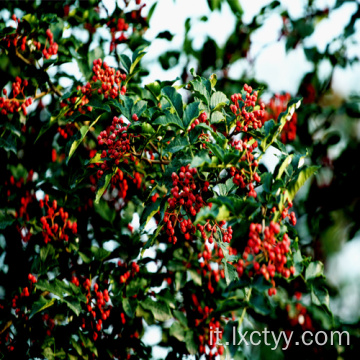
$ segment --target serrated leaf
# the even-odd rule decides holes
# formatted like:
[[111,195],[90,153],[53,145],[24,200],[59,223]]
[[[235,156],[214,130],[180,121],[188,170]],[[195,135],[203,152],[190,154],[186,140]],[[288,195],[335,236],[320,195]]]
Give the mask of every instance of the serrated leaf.
[[217,91],[211,95],[210,103],[210,107],[212,111],[216,111],[219,110],[225,106],[229,104],[229,101],[225,94],[221,92]]
[[165,303],[158,301],[154,301],[149,298],[147,298],[143,301],[141,301],[141,306],[146,309],[152,312],[153,316],[154,316],[155,320],[161,321],[165,321],[171,319],[172,317],[169,306]]
[[231,282],[234,281],[238,280],[238,274],[236,269],[233,265],[229,264],[223,257],[222,262],[224,268],[225,276],[225,280],[227,285],[230,285]]
[[192,122],[197,118],[198,118],[201,112],[199,105],[200,105],[200,102],[193,102],[186,106],[184,113],[183,119],[183,123],[186,130]]
[[132,115],[135,114],[140,118],[140,117],[146,110],[147,106],[147,102],[143,100],[141,100],[136,102],[132,109]]
[[[198,80],[200,79],[196,79],[192,81],[190,81],[190,84],[195,96],[209,106],[210,104],[210,95],[206,85],[205,84],[204,79]],[[211,89],[211,84],[209,80],[210,87]]]
[[178,116],[177,114],[174,114],[167,111],[165,111],[165,115],[162,115],[157,118],[153,123],[154,125],[169,126],[171,125],[176,126],[182,129],[185,129],[181,120]]
[[213,124],[218,123],[225,120],[225,116],[222,112],[218,111],[213,111],[211,114],[210,123]]
[[324,267],[323,263],[319,261],[314,261],[316,262],[311,262],[306,269],[305,274],[305,280],[307,281],[315,279],[319,277],[324,277],[323,270],[324,272]]
[[170,103],[172,107],[176,112],[176,113],[180,119],[183,117],[183,103],[181,94],[177,92],[175,88],[171,86],[167,86],[167,87],[162,88],[161,92],[162,96],[166,98],[166,100]]

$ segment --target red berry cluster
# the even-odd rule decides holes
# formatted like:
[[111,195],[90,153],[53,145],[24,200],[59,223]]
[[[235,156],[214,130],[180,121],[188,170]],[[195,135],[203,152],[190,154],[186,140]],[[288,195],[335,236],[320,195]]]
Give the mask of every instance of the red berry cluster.
[[[16,32],[8,35],[2,39],[6,43],[8,48],[12,46],[17,47],[20,43],[20,50],[25,53],[26,49],[26,45],[28,45],[28,49],[31,53],[33,47],[40,52],[42,44],[34,39],[35,34],[31,34],[31,39],[26,35],[22,33],[22,29],[20,27],[21,20],[17,18],[15,14],[12,15],[12,20],[16,22],[17,27]],[[45,59],[49,59],[52,55],[56,55],[58,51],[58,45],[53,39],[53,34],[50,29],[47,29],[45,33],[46,35],[46,41],[42,51],[42,54]],[[47,46],[49,42],[49,48]]]
[[[128,162],[128,158],[133,161],[136,159],[130,154],[130,140],[132,135],[127,133],[129,125],[125,125],[122,119],[115,116],[112,121],[112,125],[106,130],[101,131],[97,138],[99,146],[104,146],[108,148],[102,151],[101,156],[102,159],[108,158],[112,159],[117,166],[122,160],[126,165]],[[98,177],[102,176],[105,170],[109,168],[108,160],[104,160],[100,166],[100,170],[98,170]]]
[[[204,355],[206,359],[215,359],[215,357],[219,355],[223,355],[224,351],[224,347],[216,344],[222,339],[224,330],[219,321],[210,315],[215,310],[206,305],[202,307],[196,295],[192,294],[191,296],[194,307],[195,313],[194,315],[195,319],[195,325],[199,333],[198,337],[199,347],[199,354]],[[216,336],[217,330],[218,332]]]
[[129,270],[127,264],[120,261],[118,262],[118,266],[125,270],[125,274],[124,272],[120,277],[120,283],[127,283],[129,279],[130,279],[134,278],[136,274],[140,271],[140,268],[138,264],[134,261],[131,263],[131,267]]
[[42,319],[46,328],[46,335],[50,337],[52,334],[52,332],[55,327],[55,323],[54,319],[49,316],[50,315],[46,313],[42,315]]
[[[263,124],[263,119],[265,116],[265,104],[263,103],[260,104],[260,110],[254,110],[258,97],[258,91],[253,91],[252,87],[245,84],[244,86],[244,90],[246,94],[243,101],[241,94],[233,94],[231,97],[232,105],[230,105],[230,109],[236,116],[237,121],[236,124],[235,133],[243,132],[247,132],[250,126],[254,129],[261,128]],[[251,111],[248,109],[251,108]]]
[[[288,93],[284,94],[285,95],[276,94],[275,97],[270,100],[269,104],[267,104],[268,111],[264,117],[263,122],[273,119],[277,122],[279,115],[287,109],[287,105],[292,96]],[[291,120],[287,121],[282,131],[281,136],[281,140],[284,144],[295,140],[296,136],[297,126],[297,115],[298,114],[294,113]]]
[[220,221],[218,224],[215,220],[215,224],[213,225],[210,224],[210,220],[207,220],[205,225],[197,224],[197,228],[201,233],[201,237],[206,241],[207,239],[211,245],[214,241],[214,235],[218,233],[219,232],[221,233],[222,241],[226,243],[230,243],[232,236],[233,231],[231,225],[230,227],[229,225],[227,229],[223,228],[226,223],[225,221]]
[[[58,50],[58,45],[57,43],[53,41],[53,35],[50,29],[47,29],[46,31],[47,41],[46,41],[44,49],[42,51],[43,56],[47,59],[48,59],[52,56],[57,54]],[[49,46],[47,49],[47,42],[49,42]],[[34,43],[36,46],[35,42],[34,40]]]
[[76,130],[76,127],[74,123],[67,123],[63,128],[59,126],[57,130],[61,137],[62,137],[65,139],[69,138],[67,137],[71,137],[75,134]]
[[255,275],[262,275],[266,280],[271,282],[272,286],[268,292],[270,296],[276,294],[275,283],[274,276],[277,273],[285,278],[289,278],[291,274],[294,274],[295,270],[294,266],[286,267],[287,261],[287,254],[289,254],[291,242],[286,232],[281,238],[279,234],[280,232],[280,224],[271,221],[269,226],[263,228],[261,224],[252,223],[250,226],[249,238],[241,259],[238,261],[237,270],[239,276],[243,275],[245,269],[247,269],[248,276],[251,277]]
[[292,209],[293,203],[290,201],[287,202],[287,207],[282,210],[281,216],[283,220],[287,218],[289,218],[290,224],[294,226],[295,226],[297,221],[296,216],[294,211],[293,213],[293,211],[289,213],[288,211],[291,207]]
[[[200,264],[200,268],[197,273],[202,274],[204,279],[208,279],[208,283],[207,288],[212,295],[215,291],[212,281],[212,277],[216,284],[220,281],[220,278],[224,279],[225,276],[224,269],[220,267],[221,261],[224,257],[223,251],[221,247],[220,248],[216,242],[213,249],[213,251],[206,243],[203,251],[198,253],[198,257]],[[236,255],[237,253],[236,249],[232,249],[231,247],[228,247],[229,255]]]
[[241,140],[235,140],[230,144],[236,149],[245,152],[243,156],[241,157],[240,161],[247,163],[248,167],[246,168],[239,169],[235,167],[231,167],[229,173],[233,180],[234,184],[241,187],[243,190],[247,187],[249,191],[248,196],[256,198],[257,194],[254,188],[253,182],[260,183],[261,179],[257,172],[258,165],[258,161],[254,157],[253,153],[254,149],[256,149],[258,145],[256,140],[252,145],[248,146],[247,142],[252,140],[252,138]]
[[207,119],[207,115],[204,111],[203,113],[201,113],[199,117],[196,119],[194,121],[191,125],[189,131],[193,130],[195,127],[201,123],[205,123],[205,124],[209,125],[209,121]]
[[315,331],[315,329],[312,323],[312,320],[307,311],[307,308],[300,303],[299,302],[294,305],[296,306],[290,306],[292,305],[288,304],[287,303],[286,310],[288,313],[288,319],[291,327],[296,327],[294,326],[300,325],[303,331],[309,330],[311,331]]
[[[86,278],[82,285],[87,292],[86,297],[86,308],[89,315],[88,317],[82,317],[82,329],[90,329],[93,333],[93,340],[96,341],[102,329],[103,325],[103,321],[105,321],[109,318],[112,306],[107,304],[110,302],[110,298],[108,290],[100,291],[98,283],[94,283],[92,291],[91,288],[91,282],[89,278]],[[80,282],[77,277],[73,276],[71,282],[77,286],[80,286]]]
[[[110,51],[111,52],[115,50],[116,45],[124,42],[128,39],[125,33],[128,29],[129,28],[129,24],[127,24],[124,18],[113,18],[107,22],[107,25],[110,29],[111,36]],[[120,35],[117,35],[118,32],[120,32]]]
[[[84,107],[89,103],[90,99],[95,92],[100,95],[103,95],[105,99],[111,98],[114,99],[120,95],[124,95],[126,92],[126,86],[120,84],[126,79],[126,74],[122,74],[119,70],[116,70],[100,59],[95,59],[93,62],[93,74],[91,81],[86,83],[86,85],[77,87],[77,91],[81,91],[81,96],[73,96],[59,103],[61,107],[71,106],[78,104],[77,110],[83,114],[87,111],[93,111],[91,106]],[[70,110],[66,112],[66,116],[71,116],[74,111],[70,109]]]
[[[189,216],[195,217],[202,207],[206,206],[206,203],[203,199],[201,193],[208,191],[209,182],[205,182],[201,188],[195,182],[194,176],[197,172],[197,168],[192,168],[188,165],[180,168],[179,174],[172,173],[173,188],[171,190],[172,197],[168,198],[169,207],[171,212],[165,212],[164,221],[166,224],[166,232],[169,237],[169,241],[175,244],[177,240],[174,227],[179,220],[180,224],[180,228],[186,240],[191,240],[196,231],[196,229]],[[184,209],[189,219],[185,219],[180,213],[180,209]]]
[[12,300],[12,307],[15,311],[15,315],[19,317],[19,316],[25,320],[28,320],[28,316],[26,314],[27,309],[26,304],[26,298],[30,297],[30,295],[33,291],[34,287],[34,285],[37,281],[37,279],[33,274],[29,274],[28,277],[29,282],[29,286],[24,287],[22,290],[20,295],[15,295]]
[[[73,235],[77,233],[77,221],[72,222],[68,219],[69,215],[61,206],[57,212],[58,205],[56,200],[53,200],[52,205],[49,204],[49,196],[45,194],[45,199],[40,201],[40,207],[43,208],[45,204],[47,208],[47,215],[40,218],[42,225],[43,233],[44,240],[46,244],[52,240],[61,240],[68,241],[70,236],[66,233],[67,229],[71,231]],[[57,219],[60,222],[56,222]]]
[[[31,97],[27,98],[24,93],[24,89],[28,86],[28,80],[23,80],[17,76],[12,84],[12,96],[10,99],[7,95],[7,90],[4,88],[2,91],[4,97],[0,97],[0,104],[1,114],[4,115],[11,113],[22,111],[25,116],[27,115],[27,107],[31,105],[33,100]],[[22,95],[23,99],[17,99],[17,95]]]

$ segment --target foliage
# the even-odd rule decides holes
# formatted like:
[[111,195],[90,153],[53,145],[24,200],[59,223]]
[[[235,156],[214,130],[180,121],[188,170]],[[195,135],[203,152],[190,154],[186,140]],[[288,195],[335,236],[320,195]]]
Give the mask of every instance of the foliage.
[[[231,342],[231,325],[243,330],[245,313],[258,324],[280,329],[313,330],[342,328],[332,315],[329,304],[329,289],[323,274],[323,264],[304,253],[295,227],[298,216],[291,210],[297,191],[321,168],[310,162],[302,146],[301,117],[301,98],[278,97],[279,103],[266,105],[259,98],[262,88],[254,89],[247,84],[232,84],[230,93],[226,78],[214,74],[198,75],[215,69],[216,57],[197,57],[201,62],[197,72],[193,68],[180,85],[158,81],[142,86],[141,79],[148,72],[140,67],[148,44],[143,37],[154,9],[144,18],[143,5],[137,0],[109,14],[101,2],[91,1],[87,10],[69,2],[10,2],[8,10],[21,9],[24,15],[0,23],[1,68],[4,74],[0,80],[3,96],[0,100],[0,154],[6,161],[1,161],[0,258],[0,351],[5,359],[35,358],[58,359],[149,359],[152,348],[142,341],[147,326],[156,324],[162,331],[161,346],[168,349],[167,360],[190,354],[210,358],[229,354],[238,360],[246,355],[237,346],[216,345],[211,328],[219,328],[226,340]],[[63,71],[61,65],[77,63],[83,77],[79,81]],[[275,148],[278,155],[275,171],[268,171],[264,158]],[[235,58],[244,55],[244,48],[232,53],[234,42],[233,36],[225,47]],[[111,39],[108,51],[98,29],[107,30]],[[242,10],[237,1],[227,1],[240,20]],[[102,59],[109,53],[117,64],[114,68]],[[164,68],[170,66],[168,55],[159,58]],[[280,5],[273,1],[259,16]],[[214,11],[221,6],[221,1],[208,2]],[[72,80],[68,89],[61,86],[63,78]],[[85,28],[88,38],[84,43],[79,36]],[[312,299],[307,303],[300,301],[302,293]],[[172,39],[171,33],[161,33],[159,38]],[[254,31],[258,27],[256,17],[250,28]],[[292,34],[285,33],[290,45]],[[68,27],[72,34],[64,36]],[[292,147],[284,145],[295,140]]]

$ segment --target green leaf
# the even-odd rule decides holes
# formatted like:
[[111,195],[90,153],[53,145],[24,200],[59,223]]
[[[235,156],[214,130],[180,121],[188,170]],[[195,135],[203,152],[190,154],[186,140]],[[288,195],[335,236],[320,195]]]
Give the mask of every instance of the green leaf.
[[72,156],[75,152],[78,147],[86,136],[88,132],[97,122],[100,119],[101,115],[100,115],[88,126],[82,126],[80,129],[73,137],[69,142],[71,145],[69,149],[68,156],[66,161],[67,165],[69,161]]
[[296,179],[293,180],[288,184],[285,196],[289,201],[293,200],[296,194],[299,190],[305,183],[308,179],[316,173],[320,167],[318,166],[311,166],[301,170],[297,176]]
[[170,86],[166,86],[168,87],[164,87],[161,91],[162,96],[168,101],[176,112],[179,118],[183,118],[183,105],[182,98],[181,94],[177,92],[175,88]]
[[240,0],[227,0],[228,3],[232,11],[235,15],[240,16],[243,14],[243,10],[241,5]]
[[217,76],[214,72],[209,78],[209,80],[211,84],[211,88],[214,89],[216,85],[217,81]]
[[10,134],[7,138],[7,139],[0,137],[0,148],[2,148],[7,152],[11,151],[16,155],[17,153],[16,142],[13,136],[11,135]]
[[134,100],[128,96],[121,96],[121,100],[123,101],[123,104],[119,104],[119,107],[122,114],[130,121],[131,121],[132,115],[132,109],[134,104]]
[[207,206],[201,209],[197,215],[195,220],[194,225],[201,222],[205,222],[206,220],[211,219],[219,221],[226,220],[229,216],[229,212],[225,205],[221,205],[220,207],[216,205],[212,205],[211,209]]
[[112,178],[116,172],[116,170],[107,173],[102,176],[98,182],[98,187],[95,199],[95,203],[98,204],[100,200],[101,197],[107,188]]
[[15,218],[12,217],[7,215],[2,215],[1,213],[0,218],[0,230],[2,230],[9,226],[10,226],[15,222]]
[[207,146],[218,159],[222,162],[224,161],[224,154],[225,154],[223,149],[217,144],[207,143]]
[[130,58],[126,55],[122,54],[121,56],[120,54],[120,63],[127,74],[129,74],[132,63]]
[[155,81],[155,82],[145,85],[145,88],[150,91],[153,96],[157,99],[159,100],[161,92],[161,86],[159,82]]
[[239,279],[237,271],[235,267],[227,262],[223,257],[222,262],[224,268],[226,284],[229,285],[233,281],[235,281]]
[[185,129],[181,120],[178,116],[177,114],[174,114],[167,111],[164,111],[165,115],[160,116],[152,123],[155,125],[168,126],[173,125],[178,127],[182,129]]
[[211,115],[210,122],[211,124],[218,123],[225,120],[225,116],[222,112],[218,111],[213,111]]
[[202,150],[204,151],[200,151],[197,155],[194,156],[190,165],[191,168],[197,167],[201,167],[205,165],[206,164],[211,164],[211,160],[208,154],[208,151]]
[[91,246],[90,250],[91,252],[94,256],[95,260],[102,261],[106,259],[111,253],[110,251],[106,250],[103,248],[95,246]]
[[147,106],[147,102],[143,100],[141,100],[136,102],[132,109],[132,115],[135,114],[140,118],[140,117],[146,110]]
[[46,299],[42,296],[40,296],[39,300],[38,300],[33,303],[29,317],[30,320],[36,313],[37,313],[42,311],[47,308],[53,306],[56,300],[55,298],[50,299]]
[[303,258],[300,250],[297,250],[294,254],[293,261],[294,259],[295,272],[294,276],[299,276],[302,272],[304,267],[303,264]]
[[131,318],[133,318],[135,313],[135,310],[132,305],[130,299],[126,298],[123,298],[122,301],[122,303],[125,314]]
[[175,153],[185,148],[190,145],[188,140],[186,137],[182,136],[178,136],[171,141],[165,149],[165,151],[172,153]]
[[184,113],[183,121],[185,129],[187,129],[192,122],[193,121],[197,118],[198,118],[201,113],[201,111],[199,107],[200,103],[201,102],[193,102],[186,106]]
[[145,51],[148,46],[149,45],[144,44],[140,46],[134,51],[132,58],[132,65],[131,63],[129,74],[132,74],[135,68],[141,59],[146,53]]
[[105,220],[110,222],[111,224],[114,220],[116,215],[116,211],[112,208],[111,209],[107,201],[101,201],[98,203],[94,203],[94,210]]
[[324,267],[323,263],[319,261],[314,261],[316,262],[311,262],[306,269],[305,274],[305,279],[306,281],[313,280],[319,277],[324,277],[323,270],[324,272]]
[[209,106],[210,104],[210,98],[211,84],[209,80],[208,79],[209,86],[210,84],[210,89],[208,89],[207,85],[204,80],[206,79],[204,79],[198,80],[200,79],[196,79],[194,80],[189,82],[190,85],[192,90],[193,91],[195,96]]
[[77,297],[69,296],[63,299],[62,300],[77,316],[79,316],[82,310],[82,307]]
[[171,326],[169,331],[170,335],[176,338],[180,341],[183,342],[185,338],[185,333],[184,329],[179,322],[175,321]]
[[96,109],[103,110],[107,112],[111,112],[111,109],[109,105],[100,101],[96,99],[91,99],[86,105],[86,106],[90,106],[94,109]]
[[272,174],[270,173],[265,173],[261,175],[261,181],[263,188],[264,191],[268,193],[272,192],[271,191],[272,183]]
[[143,230],[146,226],[150,220],[160,209],[161,200],[159,197],[155,203],[151,202],[151,204],[145,207],[142,214],[140,218],[140,230]]
[[141,306],[150,311],[151,311],[155,319],[156,320],[161,321],[165,321],[171,319],[172,317],[169,306],[166,303],[158,301],[154,301],[148,297],[143,301],[141,301]]
[[268,299],[262,294],[258,292],[253,291],[250,300],[250,305],[254,310],[256,312],[260,314],[261,315],[266,316],[270,314],[271,310],[270,308]]
[[187,327],[188,325],[188,320],[186,316],[183,312],[178,310],[174,310],[173,312],[176,319],[180,321],[179,322],[184,326]]
[[190,330],[191,331],[187,331],[185,337],[185,341],[186,347],[188,351],[191,355],[193,355],[197,354],[198,350],[198,346],[195,341],[194,338],[194,332]]
[[219,110],[225,106],[229,104],[229,101],[225,94],[221,92],[217,91],[218,92],[213,93],[210,100],[210,107],[212,111],[216,111]]
[[201,274],[197,274],[199,273],[194,269],[189,269],[191,270],[188,270],[193,281],[196,285],[201,286],[202,286],[202,279]]
[[319,286],[311,285],[311,299],[312,303],[318,306],[325,306],[326,309],[330,312],[331,312],[330,307],[330,299],[329,294],[326,288],[322,286]]
[[291,163],[293,156],[294,155],[288,155],[282,163],[278,171],[278,173],[276,177],[276,179],[280,179],[285,170]]

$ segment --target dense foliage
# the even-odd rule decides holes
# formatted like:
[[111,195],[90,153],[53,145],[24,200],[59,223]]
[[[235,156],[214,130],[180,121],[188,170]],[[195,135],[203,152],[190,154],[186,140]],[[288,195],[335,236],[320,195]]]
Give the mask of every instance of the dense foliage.
[[[101,2],[90,1],[87,10],[72,3],[14,1],[8,4],[11,20],[2,12],[0,36],[1,97],[0,102],[1,201],[0,216],[0,352],[4,359],[149,359],[152,348],[141,340],[148,326],[155,324],[161,328],[162,338],[159,345],[167,350],[167,360],[190,354],[210,359],[227,354],[236,359],[290,356],[299,351],[329,358],[351,350],[328,344],[323,347],[292,346],[286,351],[262,346],[257,349],[224,344],[232,341],[233,327],[243,330],[251,324],[254,328],[292,331],[348,329],[330,312],[330,299],[321,261],[310,256],[309,245],[303,246],[296,230],[297,217],[293,204],[296,193],[320,169],[316,160],[334,139],[330,130],[320,147],[303,128],[308,112],[322,111],[307,84],[302,97],[291,99],[290,94],[278,95],[266,104],[260,99],[264,88],[254,81],[234,82],[226,77],[226,65],[246,54],[251,32],[258,28],[256,17],[248,33],[234,34],[226,45],[221,75],[216,67],[218,51],[209,56],[210,42],[200,54],[193,50],[189,38],[185,39],[184,54],[199,58],[198,70],[185,69],[181,84],[176,81],[155,81],[142,87],[141,78],[148,73],[139,66],[149,44],[143,37],[155,7],[144,17],[144,3],[126,1],[111,14]],[[303,25],[283,15],[288,48],[295,46]],[[66,72],[64,64],[78,64],[82,76],[80,80]],[[311,214],[310,223],[324,214],[313,214],[303,201],[298,211]],[[325,13],[310,9],[307,26]],[[224,345],[216,344],[212,328],[220,328]],[[241,22],[241,8],[236,1],[228,1]],[[164,54],[160,60],[165,69],[172,54]],[[110,66],[104,59],[105,55],[111,56],[118,67]],[[274,1],[259,17],[281,5]],[[309,226],[311,234],[318,235],[322,228]],[[269,172],[267,156],[277,165]],[[310,160],[303,146],[312,147]],[[209,4],[216,9],[222,2],[214,1]],[[70,80],[68,89],[62,86],[64,79]],[[101,31],[107,31],[108,42]],[[324,205],[320,200],[315,210]]]

